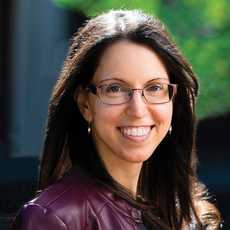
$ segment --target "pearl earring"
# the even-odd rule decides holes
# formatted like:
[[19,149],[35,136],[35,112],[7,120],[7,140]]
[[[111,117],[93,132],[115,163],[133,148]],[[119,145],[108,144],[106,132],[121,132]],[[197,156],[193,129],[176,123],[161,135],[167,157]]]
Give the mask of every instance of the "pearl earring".
[[89,136],[91,132],[91,128],[92,122],[89,121],[88,124],[88,131],[87,129]]
[[168,131],[169,134],[173,133],[172,132],[172,127],[171,125]]
[[92,123],[88,122],[88,134],[92,133],[91,132],[91,124]]

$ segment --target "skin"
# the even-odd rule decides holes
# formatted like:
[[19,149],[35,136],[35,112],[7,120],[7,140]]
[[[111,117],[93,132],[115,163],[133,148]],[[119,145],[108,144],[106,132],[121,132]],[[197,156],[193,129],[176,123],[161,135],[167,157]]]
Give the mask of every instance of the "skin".
[[[147,160],[153,153],[156,148],[167,134],[171,123],[173,107],[172,102],[161,104],[149,104],[144,101],[139,91],[135,91],[130,102],[120,105],[106,105],[94,94],[81,91],[76,99],[81,112],[84,117],[91,125],[91,130],[92,136],[99,154],[104,163],[107,170],[114,179],[129,190],[135,198],[136,194],[138,180],[143,162]],[[143,88],[148,81],[157,78],[164,78],[166,82],[170,81],[165,67],[155,52],[146,46],[142,45],[126,40],[122,40],[114,43],[105,50],[100,60],[100,62],[92,79],[92,83],[96,84],[105,79],[117,78],[123,80],[133,88]],[[128,127],[151,127],[150,132],[145,137],[129,137],[124,135],[121,130]]]

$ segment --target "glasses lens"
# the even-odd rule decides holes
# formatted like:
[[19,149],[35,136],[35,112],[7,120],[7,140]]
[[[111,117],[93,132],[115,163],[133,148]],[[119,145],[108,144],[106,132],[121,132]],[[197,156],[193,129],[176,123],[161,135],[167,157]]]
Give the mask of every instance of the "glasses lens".
[[144,95],[146,99],[149,103],[154,103],[158,104],[162,103],[166,103],[170,101],[173,95],[174,94],[170,91],[173,91],[173,86],[166,83],[159,83],[155,82],[151,84],[144,88]]
[[100,96],[102,101],[107,104],[120,104],[124,103],[128,101],[131,95],[130,94],[130,90],[127,86],[123,85],[120,83],[109,83],[111,84],[102,85],[99,87],[100,91]]
[[139,89],[131,89],[130,87],[123,83],[119,82],[113,82],[99,85],[97,88],[98,90],[98,95],[102,102],[106,104],[115,105],[126,103],[132,98],[133,92],[135,90],[141,90],[145,99],[147,103],[156,104],[166,103],[170,101],[172,99],[176,92],[176,85],[170,84],[164,82],[160,82],[154,81],[146,86],[143,90]]

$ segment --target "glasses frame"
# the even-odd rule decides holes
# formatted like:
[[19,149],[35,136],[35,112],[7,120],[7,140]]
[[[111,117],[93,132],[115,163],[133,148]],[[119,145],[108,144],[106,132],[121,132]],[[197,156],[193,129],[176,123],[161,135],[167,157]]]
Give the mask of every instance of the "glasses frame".
[[[166,102],[155,103],[149,102],[146,98],[144,93],[144,89],[148,87],[149,85],[149,84],[142,88],[136,88],[126,87],[130,90],[131,94],[128,100],[124,102],[120,103],[113,104],[105,102],[102,97],[101,95],[101,91],[100,90],[102,86],[107,85],[107,84],[100,83],[98,84],[97,85],[92,83],[88,85],[85,89],[89,92],[97,96],[104,104],[111,105],[120,105],[125,104],[131,101],[133,97],[134,91],[141,91],[141,95],[144,99],[144,102],[148,104],[164,104],[168,103],[173,100],[177,92],[177,89],[178,85],[176,84],[168,83],[164,82],[161,84],[166,84],[170,87],[172,87],[172,94],[170,99]],[[156,79],[153,79],[153,81],[155,80],[159,80],[160,78]]]

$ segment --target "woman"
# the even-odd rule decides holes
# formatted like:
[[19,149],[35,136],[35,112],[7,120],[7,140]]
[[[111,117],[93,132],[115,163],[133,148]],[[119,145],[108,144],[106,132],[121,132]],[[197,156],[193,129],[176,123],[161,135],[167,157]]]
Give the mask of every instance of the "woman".
[[40,168],[39,188],[41,191],[35,199],[24,205],[14,223],[13,229],[57,229],[112,229],[212,229],[219,229],[220,218],[219,213],[215,206],[207,201],[205,187],[198,181],[196,173],[196,156],[194,144],[195,126],[194,104],[198,88],[197,80],[191,68],[170,38],[164,27],[157,19],[136,11],[117,10],[109,12],[90,20],[75,35],[58,81],[54,89],[50,104],[45,143]]

